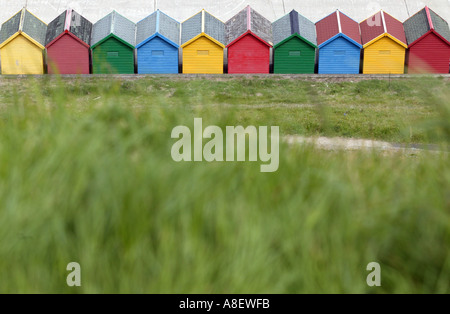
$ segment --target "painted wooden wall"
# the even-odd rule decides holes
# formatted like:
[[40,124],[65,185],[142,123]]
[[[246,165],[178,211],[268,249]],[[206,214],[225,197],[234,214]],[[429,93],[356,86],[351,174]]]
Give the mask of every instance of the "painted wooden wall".
[[155,37],[137,49],[137,54],[138,74],[177,74],[179,71],[179,49],[175,47],[159,37]]
[[19,35],[16,37],[0,50],[2,66],[2,74],[18,75],[23,74],[44,74],[44,68],[43,49],[37,46],[22,35]]
[[318,71],[319,74],[359,74],[360,70],[360,63],[361,49],[344,38],[342,37],[338,37],[324,46],[320,47],[318,61],[319,66]]
[[92,50],[93,66],[92,74],[134,74],[134,49],[122,43],[118,40],[114,38],[110,38],[97,46]]
[[440,73],[445,74],[449,73],[450,53],[450,46],[443,42],[439,37],[432,33],[431,32],[409,49],[408,54],[408,73],[418,74],[419,73]]
[[313,74],[315,67],[315,49],[304,41],[294,35],[292,38],[274,49],[274,73],[283,74]]
[[224,63],[223,48],[218,45],[207,38],[202,36],[183,48],[183,73],[190,74],[223,74],[223,67]]
[[228,73],[233,74],[265,74],[270,72],[270,47],[260,41],[253,36],[248,34],[228,48]]
[[90,74],[90,69],[89,65],[90,59],[90,49],[69,35],[65,34],[56,41],[49,47],[47,48],[47,52],[48,74]]
[[406,49],[388,37],[384,37],[364,49],[363,74],[403,74],[406,54]]

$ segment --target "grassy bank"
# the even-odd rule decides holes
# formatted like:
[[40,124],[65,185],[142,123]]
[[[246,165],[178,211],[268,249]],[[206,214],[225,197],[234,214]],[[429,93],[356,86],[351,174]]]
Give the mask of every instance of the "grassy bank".
[[199,79],[147,78],[136,80],[113,80],[106,78],[94,78],[64,79],[62,83],[54,78],[45,77],[41,79],[24,79],[20,80],[4,78],[0,83],[0,101],[4,104],[13,104],[24,97],[39,106],[50,106],[55,103],[65,104],[77,112],[84,111],[113,99],[117,103],[134,111],[148,111],[170,107],[194,115],[200,115],[205,119],[215,119],[218,114],[230,116],[230,107],[233,112],[232,122],[247,125],[278,125],[282,134],[287,135],[354,137],[404,143],[445,143],[450,132],[446,127],[446,123],[450,118],[450,107],[447,101],[450,97],[450,81],[445,79],[419,78],[332,83],[280,78],[221,78]]
[[[243,124],[280,125],[281,133],[365,136],[371,138],[409,142],[409,124],[422,142],[449,144],[448,110],[440,95],[449,95],[448,83],[440,80],[434,83],[426,81],[416,88],[406,81],[391,82],[393,97],[385,96],[388,82],[326,83],[269,80],[230,82],[156,80],[100,82],[75,80],[61,83],[45,80],[3,81],[0,96],[0,292],[48,292],[81,293],[117,292],[158,293],[297,293],[314,292],[395,293],[450,292],[450,259],[448,248],[450,241],[450,170],[447,153],[405,154],[401,152],[384,156],[375,151],[347,152],[325,152],[306,146],[280,146],[280,170],[270,174],[260,173],[259,163],[175,163],[170,157],[172,128],[177,125],[192,125],[193,117],[204,117],[204,124],[221,126]],[[66,284],[66,264],[77,261],[82,267],[82,288],[69,288]],[[366,286],[366,265],[371,262],[381,263],[382,287]],[[311,104],[307,106],[271,108],[260,105]],[[346,112],[356,120],[340,120],[339,108]],[[374,124],[371,132],[357,122]],[[318,126],[305,127],[304,123],[316,120]],[[335,128],[338,120],[348,133]],[[368,97],[357,101],[358,91]],[[281,101],[274,95],[286,94]]]

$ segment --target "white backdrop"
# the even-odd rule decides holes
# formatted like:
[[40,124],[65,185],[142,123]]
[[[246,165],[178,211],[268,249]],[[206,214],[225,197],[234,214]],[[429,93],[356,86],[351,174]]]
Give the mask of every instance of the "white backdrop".
[[68,8],[74,9],[94,23],[114,9],[135,22],[140,20],[158,8],[181,22],[198,12],[203,8],[220,19],[225,21],[249,4],[256,10],[269,19],[273,21],[294,9],[314,22],[324,17],[333,11],[339,9],[359,22],[363,20],[380,9],[384,10],[402,21],[422,8],[427,5],[450,23],[450,0],[128,0],[16,0],[0,0],[0,24],[5,21],[18,11],[28,2],[29,10],[48,23],[64,10]]

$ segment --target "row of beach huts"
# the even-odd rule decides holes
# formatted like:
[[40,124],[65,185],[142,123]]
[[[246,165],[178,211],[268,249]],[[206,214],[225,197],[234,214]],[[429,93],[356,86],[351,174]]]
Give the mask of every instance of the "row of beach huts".
[[225,23],[204,10],[181,23],[158,10],[136,24],[114,11],[94,24],[73,10],[66,10],[48,25],[24,8],[1,26],[0,37],[1,74],[134,74],[170,74],[181,73],[217,74],[224,73],[224,68],[231,74],[273,73],[290,74],[393,74],[414,73],[449,73],[450,55],[450,31],[448,23],[427,6],[402,23],[384,11],[379,12],[359,23],[338,10],[315,23],[309,20],[294,10],[273,23],[248,6]]

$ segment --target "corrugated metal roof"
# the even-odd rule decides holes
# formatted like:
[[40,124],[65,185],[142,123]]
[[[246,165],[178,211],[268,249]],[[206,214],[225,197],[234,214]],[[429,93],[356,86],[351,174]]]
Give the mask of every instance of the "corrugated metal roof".
[[22,10],[16,14],[7,21],[3,23],[0,31],[0,43],[2,43],[19,31],[22,14]]
[[433,11],[430,8],[430,14],[435,31],[443,37],[449,42],[450,42],[450,29],[447,21],[446,21]]
[[384,12],[384,17],[386,25],[386,32],[405,44],[406,46],[407,44],[403,23],[396,19],[390,15]]
[[315,24],[294,10],[293,9],[290,13],[284,16],[273,23],[272,22],[273,36],[273,41],[274,45],[278,44],[292,35],[296,33],[316,46],[317,42],[316,29]]
[[72,10],[71,15],[70,27],[69,31],[81,40],[87,44],[90,45],[92,33],[93,24],[88,20],[76,12],[77,11]]
[[182,23],[181,40],[181,44],[184,44],[199,35],[203,33],[208,35],[219,42],[225,45],[226,40],[225,35],[225,24],[221,21],[210,14],[204,10],[203,10]]
[[225,40],[225,24],[221,21],[205,11],[204,14],[204,32],[221,43],[225,45],[226,41]]
[[361,36],[362,38],[363,45],[371,41],[384,33],[384,29],[381,10],[364,21],[360,23]]
[[254,9],[250,8],[250,13],[251,31],[260,38],[264,40],[266,42],[270,44],[274,43],[273,42],[273,36],[272,23],[256,11]]
[[248,31],[247,14],[247,8],[243,10],[242,10],[225,23],[226,35],[226,42],[227,46],[229,44],[238,38],[243,34]]
[[114,11],[109,14],[94,24],[92,34],[91,46],[96,44],[104,39],[108,36],[112,34],[116,35],[118,37],[132,46],[135,46],[136,38],[136,24],[121,15],[115,11]]
[[425,34],[431,29],[428,20],[427,14],[425,8],[418,12],[403,23],[404,25],[405,34],[407,39],[408,44],[411,44]]
[[3,24],[0,33],[0,42],[2,43],[19,31],[23,32],[29,36],[37,42],[43,46],[45,45],[45,39],[46,35],[47,25],[28,11],[29,10],[23,9],[15,15],[9,20]]
[[174,43],[178,45],[180,44],[180,23],[174,19],[170,17],[164,13],[160,11],[159,26],[159,33]]
[[272,44],[273,40],[272,27],[272,23],[250,7],[249,6],[241,11],[225,23],[225,29],[227,46],[229,44],[244,34],[248,31],[250,31],[263,40],[268,44]]
[[292,35],[291,23],[290,18],[290,14],[288,14],[277,20],[272,24],[273,32],[273,39],[274,45],[275,45],[281,42]]
[[28,11],[26,9],[24,12],[23,28],[22,31],[35,40],[43,46],[45,46],[45,39],[46,35],[47,25],[35,16]]
[[318,46],[330,39],[339,34],[343,34],[357,43],[361,45],[361,35],[359,26],[358,22],[355,21],[343,13],[337,10],[337,11],[333,13],[321,20],[316,23],[317,38]]
[[111,34],[112,13],[106,16],[93,25],[91,44],[92,46],[99,42]]
[[184,22],[182,24],[182,28],[181,43],[183,44],[189,41],[197,36],[202,33],[202,12],[199,12],[199,13],[193,16]]
[[136,24],[118,13],[114,11],[113,28],[113,33],[120,38],[131,45],[134,46],[136,45]]
[[299,31],[300,31],[299,35],[315,45],[317,44],[317,37],[315,24],[308,19],[302,15],[296,12],[295,12],[298,18],[299,26]]
[[180,23],[159,10],[158,10],[146,18],[141,21],[137,23],[137,27],[136,36],[137,40],[136,42],[138,45],[157,33],[161,34],[163,36],[173,42],[174,44],[179,45],[180,43]]
[[[45,44],[46,42],[46,46],[59,36],[65,31],[67,26],[69,27],[68,30],[82,41],[88,45],[90,44],[92,31],[92,23],[73,10],[66,10],[55,19],[49,24],[47,30]],[[71,19],[68,24],[67,18]]]
[[337,12],[333,12],[333,13],[324,18],[316,23],[317,40],[317,44],[319,45],[323,43],[340,33],[340,27],[338,21]]
[[155,11],[155,12],[145,18],[137,23],[136,28],[136,43],[139,45],[157,32],[157,19],[158,11]]
[[339,16],[341,25],[342,33],[344,34],[356,42],[360,44],[362,44],[361,40],[361,36],[360,32],[359,23],[349,17],[341,12],[339,12]]
[[65,11],[62,13],[56,18],[51,22],[49,24],[47,28],[46,38],[45,43],[45,45],[47,45],[57,38],[60,34],[64,32],[66,19],[67,11]]
[[370,17],[366,20],[360,23],[361,34],[363,45],[367,44],[376,38],[384,34],[388,34],[392,36],[407,46],[407,43],[404,28],[402,23],[394,18],[390,15],[385,12],[381,11]]

